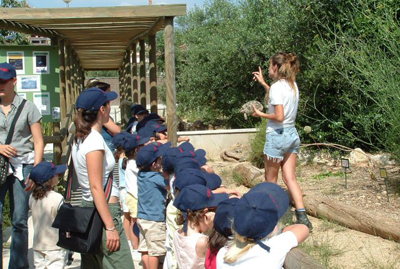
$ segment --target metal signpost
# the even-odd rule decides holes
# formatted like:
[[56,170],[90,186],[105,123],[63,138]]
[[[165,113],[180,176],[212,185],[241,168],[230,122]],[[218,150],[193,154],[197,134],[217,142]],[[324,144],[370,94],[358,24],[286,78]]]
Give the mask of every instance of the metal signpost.
[[349,159],[346,159],[342,158],[341,161],[341,167],[344,168],[345,178],[345,188],[348,189],[347,176],[347,172],[348,174],[347,170],[350,168]]

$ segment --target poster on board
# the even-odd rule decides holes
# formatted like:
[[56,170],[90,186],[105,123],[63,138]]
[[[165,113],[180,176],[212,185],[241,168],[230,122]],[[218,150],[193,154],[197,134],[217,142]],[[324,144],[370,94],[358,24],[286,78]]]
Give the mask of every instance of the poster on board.
[[44,115],[50,115],[50,93],[33,93],[33,102],[37,107],[43,116]]
[[41,87],[40,80],[40,76],[38,75],[24,75],[22,76],[17,76],[17,91],[27,92],[28,91],[40,91],[40,85]]
[[49,74],[50,72],[50,63],[49,58],[50,60],[49,53],[50,52],[40,52],[34,51],[33,54],[33,70],[34,74]]
[[24,52],[20,51],[8,51],[7,54],[7,62],[15,67],[17,75],[18,74],[25,74],[25,67],[24,56]]

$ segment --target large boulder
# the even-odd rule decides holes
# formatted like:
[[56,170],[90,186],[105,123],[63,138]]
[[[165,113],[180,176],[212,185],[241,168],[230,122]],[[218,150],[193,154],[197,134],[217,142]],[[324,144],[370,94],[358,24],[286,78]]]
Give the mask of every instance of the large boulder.
[[362,150],[359,148],[355,148],[352,152],[351,150],[349,157],[350,165],[352,164],[360,166],[367,165],[369,164],[370,158],[367,153],[366,153]]

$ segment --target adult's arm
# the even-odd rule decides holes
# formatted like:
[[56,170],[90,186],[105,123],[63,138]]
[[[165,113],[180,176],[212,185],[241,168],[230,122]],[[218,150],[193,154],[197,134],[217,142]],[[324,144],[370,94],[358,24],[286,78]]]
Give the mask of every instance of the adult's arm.
[[283,122],[284,118],[284,110],[283,105],[275,105],[274,108],[274,113],[270,114],[264,113],[255,108],[255,107],[253,104],[254,113],[251,115],[255,117],[260,117],[279,122]]
[[103,124],[103,126],[107,129],[110,134],[114,136],[119,133],[121,132],[121,127],[116,124],[110,117],[108,121],[108,122]]
[[35,166],[40,163],[43,159],[44,149],[44,142],[42,133],[42,129],[41,122],[39,121],[30,126],[30,128],[33,138],[34,147],[35,155],[34,164]]
[[[118,250],[120,245],[118,232],[115,227],[112,217],[107,205],[106,196],[104,192],[102,184],[103,176],[103,161],[105,157],[105,153],[104,150],[96,150],[86,154],[86,162],[89,180],[90,189],[93,197],[96,208],[99,213],[102,220],[106,228],[107,246],[110,251],[114,251]],[[110,229],[115,229],[111,231],[107,231]]]

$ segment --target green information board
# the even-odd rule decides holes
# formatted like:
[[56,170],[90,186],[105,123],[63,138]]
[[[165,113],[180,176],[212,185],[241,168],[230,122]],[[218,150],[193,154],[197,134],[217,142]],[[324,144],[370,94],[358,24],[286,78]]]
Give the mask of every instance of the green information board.
[[43,122],[60,122],[60,100],[59,77],[59,59],[57,46],[43,45],[0,45],[0,62],[8,62],[14,65],[17,71],[17,84],[15,90],[21,96],[31,101],[37,106],[43,117]]

